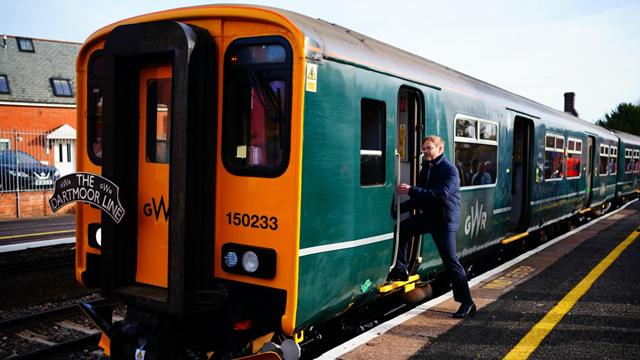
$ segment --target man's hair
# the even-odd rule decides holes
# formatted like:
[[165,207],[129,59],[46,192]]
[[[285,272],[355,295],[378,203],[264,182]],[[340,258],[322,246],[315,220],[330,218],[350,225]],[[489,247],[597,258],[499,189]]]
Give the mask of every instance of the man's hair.
[[436,135],[430,135],[425,137],[424,136],[422,143],[423,144],[427,141],[433,142],[436,147],[444,147],[444,140],[440,137]]

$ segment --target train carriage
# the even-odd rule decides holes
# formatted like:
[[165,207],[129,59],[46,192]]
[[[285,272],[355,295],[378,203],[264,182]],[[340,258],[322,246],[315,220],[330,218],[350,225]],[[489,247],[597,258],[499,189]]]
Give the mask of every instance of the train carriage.
[[625,197],[635,196],[640,188],[640,184],[638,184],[638,164],[640,160],[640,137],[614,130],[613,132],[619,139],[619,144],[617,164],[618,168],[616,178],[616,198],[621,199]]
[[410,213],[393,220],[391,206],[405,198],[393,196],[397,182],[416,183],[421,164],[421,141],[425,135],[436,134],[446,140],[445,156],[458,168],[462,186],[461,224],[457,236],[457,253],[464,263],[476,261],[491,250],[571,216],[610,203],[617,193],[631,194],[637,187],[636,172],[615,172],[609,165],[638,159],[638,138],[619,134],[621,141],[611,132],[345,28],[288,11],[258,6],[213,5],[165,11],[125,20],[96,31],[84,44],[77,60],[78,104],[78,187],[100,184],[103,197],[77,206],[77,280],[89,287],[100,287],[104,296],[128,304],[128,319],[112,324],[109,310],[84,307],[104,333],[101,344],[113,358],[129,358],[143,351],[156,357],[177,358],[185,348],[212,352],[219,358],[254,354],[267,342],[300,349],[313,326],[396,291],[410,291],[440,277],[444,269],[430,235],[415,238],[411,246],[410,281],[391,285],[385,279],[395,262],[397,243],[393,227]]

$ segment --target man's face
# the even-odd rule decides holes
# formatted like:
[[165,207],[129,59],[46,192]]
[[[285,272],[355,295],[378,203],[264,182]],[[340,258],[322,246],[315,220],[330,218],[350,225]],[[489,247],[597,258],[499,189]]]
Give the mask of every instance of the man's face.
[[443,152],[443,148],[441,147],[436,147],[434,143],[431,141],[426,140],[423,144],[423,152],[425,160],[430,161],[437,158]]

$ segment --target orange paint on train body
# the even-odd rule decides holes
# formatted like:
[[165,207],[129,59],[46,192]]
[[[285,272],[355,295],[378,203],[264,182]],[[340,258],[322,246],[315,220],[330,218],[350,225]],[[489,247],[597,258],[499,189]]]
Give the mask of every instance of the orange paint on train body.
[[[203,6],[161,12],[129,19],[106,27],[91,35],[82,48],[77,61],[78,125],[78,170],[101,174],[101,167],[91,161],[88,155],[88,130],[84,114],[87,110],[87,74],[91,54],[104,46],[106,39],[114,28],[120,25],[169,20],[200,27],[209,31],[215,41],[216,57],[218,96],[217,119],[211,119],[217,123],[216,196],[215,211],[215,246],[215,264],[213,277],[285,290],[287,294],[285,314],[282,319],[283,332],[290,334],[294,332],[297,295],[301,150],[303,87],[305,66],[304,49],[304,36],[291,22],[279,14],[263,9],[224,6],[212,7]],[[290,144],[289,163],[284,173],[274,178],[233,175],[226,170],[220,158],[222,138],[224,55],[229,44],[236,39],[273,35],[285,38],[290,43],[293,53]],[[168,224],[160,225],[155,216],[146,216],[144,206],[154,199],[156,208],[164,197],[164,206],[169,207],[168,186],[169,172],[167,164],[150,166],[143,152],[144,131],[141,127],[140,134],[138,209],[124,209],[129,213],[138,212],[138,245],[136,281],[160,287],[167,287],[167,249],[162,238],[168,231]],[[265,279],[229,273],[222,270],[220,251],[225,242],[275,249],[277,253],[277,271],[274,279]],[[86,254],[100,254],[100,249],[89,246],[88,225],[102,221],[100,211],[85,204],[78,204],[77,223],[77,250],[76,273],[78,281],[83,282],[83,273],[87,271]],[[267,229],[262,227],[263,217],[267,217]],[[236,225],[235,214],[239,214],[240,225]],[[258,220],[258,227],[253,226],[255,219],[254,214]],[[158,220],[164,220],[161,212]],[[145,97],[141,94],[141,105]]]

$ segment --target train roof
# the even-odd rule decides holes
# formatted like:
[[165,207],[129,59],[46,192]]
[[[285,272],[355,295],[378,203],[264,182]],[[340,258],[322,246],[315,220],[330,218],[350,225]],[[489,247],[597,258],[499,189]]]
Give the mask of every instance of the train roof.
[[554,109],[472,77],[432,61],[400,49],[339,25],[290,11],[269,7],[257,6],[255,7],[275,12],[285,17],[301,30],[306,38],[307,51],[314,50],[323,58],[343,61],[356,64],[415,82],[453,91],[509,108],[525,114],[552,122],[561,127],[567,127],[568,122],[575,128],[595,134],[611,140],[617,140],[611,132],[592,123]]
[[324,59],[345,62],[395,76],[412,82],[455,92],[513,110],[543,120],[560,128],[572,128],[577,131],[585,131],[612,140],[618,140],[610,131],[591,123],[510,92],[437,63],[379,41],[365,35],[341,26],[320,19],[316,19],[288,10],[265,6],[238,4],[214,4],[169,10],[127,19],[99,30],[89,37],[85,45],[92,39],[103,35],[115,26],[126,23],[150,21],[161,19],[169,19],[179,16],[216,17],[216,8],[231,8],[263,10],[284,18],[304,34],[307,58],[318,60]]
[[624,142],[630,144],[639,145],[640,147],[640,137],[635,135],[626,133],[616,130],[612,130],[613,133],[617,136]]

